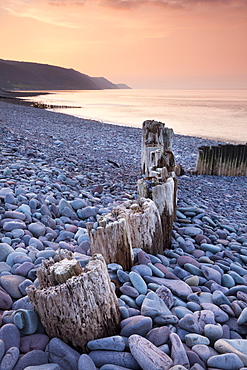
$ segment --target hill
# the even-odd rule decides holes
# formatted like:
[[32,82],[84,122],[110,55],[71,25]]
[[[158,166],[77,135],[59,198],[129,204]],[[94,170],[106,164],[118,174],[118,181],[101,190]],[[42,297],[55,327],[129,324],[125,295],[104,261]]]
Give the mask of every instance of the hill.
[[132,88],[127,85],[123,83],[120,83],[116,85],[119,87],[117,88],[122,89],[130,89]]
[[113,83],[102,77],[91,77],[85,74],[83,74],[73,69],[69,69],[45,64],[26,62],[11,61],[0,59],[0,88],[11,90],[91,90],[114,89],[119,89],[118,85]]

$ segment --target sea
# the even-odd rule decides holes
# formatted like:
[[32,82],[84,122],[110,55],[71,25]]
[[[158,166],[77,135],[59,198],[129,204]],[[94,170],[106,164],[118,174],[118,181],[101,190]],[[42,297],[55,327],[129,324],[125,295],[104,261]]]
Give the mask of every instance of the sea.
[[55,108],[51,110],[79,117],[100,121],[109,124],[123,125],[137,127],[142,127],[142,122],[149,119],[164,122],[167,127],[172,128],[176,134],[193,136],[232,143],[247,143],[247,90],[152,90],[125,89],[121,90],[102,90],[50,91],[45,95],[40,95],[29,99],[47,104],[63,106],[70,106],[70,108]]

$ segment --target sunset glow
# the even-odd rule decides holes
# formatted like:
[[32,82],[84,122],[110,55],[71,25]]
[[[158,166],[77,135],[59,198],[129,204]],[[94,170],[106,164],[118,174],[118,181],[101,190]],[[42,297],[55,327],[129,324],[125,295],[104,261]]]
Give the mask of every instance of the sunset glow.
[[0,0],[1,48],[0,59],[38,62],[72,68],[91,76],[103,76],[115,83],[125,83],[134,88],[190,89],[197,88],[247,88],[247,0],[225,0],[102,0]]

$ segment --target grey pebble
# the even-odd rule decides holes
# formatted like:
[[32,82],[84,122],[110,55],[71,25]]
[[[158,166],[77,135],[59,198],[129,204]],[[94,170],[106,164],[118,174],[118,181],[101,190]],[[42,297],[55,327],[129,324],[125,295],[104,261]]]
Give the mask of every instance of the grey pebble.
[[120,366],[129,368],[135,370],[139,370],[139,366],[132,354],[128,352],[105,351],[102,350],[98,350],[94,351],[90,351],[89,355],[97,367],[100,367],[106,364],[112,364]]
[[167,370],[174,364],[171,358],[159,349],[146,339],[138,335],[132,335],[129,339],[129,344],[130,350],[133,356],[143,370],[158,370],[156,369]]

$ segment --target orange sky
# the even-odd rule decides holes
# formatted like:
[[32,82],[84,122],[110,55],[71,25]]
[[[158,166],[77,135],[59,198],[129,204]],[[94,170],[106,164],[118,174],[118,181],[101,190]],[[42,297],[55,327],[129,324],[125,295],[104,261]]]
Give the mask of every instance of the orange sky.
[[0,58],[9,60],[30,61],[51,64],[74,69],[91,76],[103,76],[116,83],[124,82],[134,88],[160,88],[164,89],[195,88],[247,88],[247,0],[0,0],[0,23],[1,27]]

